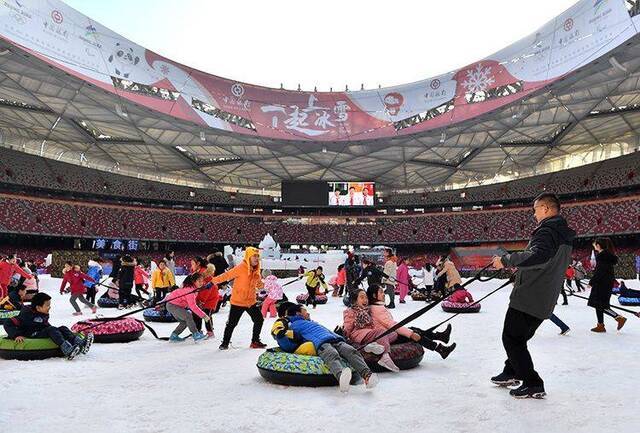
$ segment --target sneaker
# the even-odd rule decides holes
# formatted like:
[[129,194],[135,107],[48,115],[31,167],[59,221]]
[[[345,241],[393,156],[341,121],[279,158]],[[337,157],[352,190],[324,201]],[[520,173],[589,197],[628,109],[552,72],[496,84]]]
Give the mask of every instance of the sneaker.
[[366,388],[368,389],[372,389],[376,387],[379,381],[378,376],[376,373],[371,373],[370,375],[365,378],[364,379]]
[[223,343],[219,346],[219,350],[228,350],[229,348],[229,344],[227,343]]
[[510,395],[514,397],[519,399],[530,398],[541,399],[545,397],[546,393],[543,386],[527,386],[523,384],[519,387],[515,389],[510,390]]
[[72,316],[80,316],[84,314],[80,311],[72,313]]
[[615,319],[617,323],[618,323],[617,328],[618,331],[622,329],[627,320],[625,317],[621,316],[617,316]]
[[172,333],[169,338],[169,342],[181,342],[185,340],[185,338],[181,337],[178,335],[174,333]]
[[207,335],[207,338],[214,338],[215,336],[213,331],[208,331],[206,335]]
[[366,345],[363,350],[368,353],[371,353],[376,355],[380,355],[384,353],[384,346],[383,346],[378,343],[374,342],[373,342]]
[[517,379],[513,375],[503,372],[498,375],[491,378],[491,382],[495,384],[503,387],[520,385],[521,381]]
[[404,304],[407,302],[404,300],[400,300],[399,302],[400,304]]
[[388,353],[384,353],[380,359],[377,363],[384,368],[392,372],[399,372],[400,370],[390,357]]
[[208,338],[207,336],[200,332],[194,332],[192,336],[195,343],[205,340]]
[[73,344],[67,341],[65,341],[60,347],[62,352],[65,356],[67,360],[72,360],[80,353],[81,349],[80,345],[76,344]]
[[119,310],[123,310],[125,308],[124,305],[120,304],[117,306],[118,311]]
[[567,327],[566,329],[562,330],[561,331],[559,335],[563,336],[569,333],[570,332],[570,328]]
[[341,372],[339,378],[339,386],[340,392],[345,393],[349,391],[350,384],[352,377],[352,372],[350,368],[349,367],[345,367]]
[[263,349],[267,347],[268,346],[260,341],[255,341],[257,342],[252,342],[249,347],[253,349]]
[[439,343],[435,350],[435,351],[441,355],[442,359],[446,359],[450,354],[456,347],[456,343],[454,343],[449,346],[444,346],[446,345]]
[[89,351],[94,341],[94,334],[92,333],[88,333],[85,337],[81,346],[81,353],[86,355]]

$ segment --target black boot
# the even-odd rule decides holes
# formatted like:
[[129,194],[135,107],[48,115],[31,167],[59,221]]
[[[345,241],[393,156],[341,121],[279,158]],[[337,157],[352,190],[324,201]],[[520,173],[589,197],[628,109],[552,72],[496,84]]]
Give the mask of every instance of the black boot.
[[446,346],[442,344],[438,344],[438,345],[435,350],[438,354],[439,353],[442,358],[442,359],[446,359],[450,354],[456,347],[456,343],[454,343],[449,346]]
[[546,393],[543,385],[535,386],[528,386],[523,384],[519,387],[510,391],[510,395],[518,399],[531,398],[541,399],[545,397]]
[[505,387],[508,386],[520,385],[520,380],[516,379],[514,375],[507,373],[503,372],[498,375],[491,378],[491,382],[497,385]]
[[448,324],[446,329],[444,331],[440,332],[433,332],[432,337],[433,341],[434,340],[440,341],[444,343],[448,343],[450,340],[450,336],[452,329],[452,328],[451,324]]

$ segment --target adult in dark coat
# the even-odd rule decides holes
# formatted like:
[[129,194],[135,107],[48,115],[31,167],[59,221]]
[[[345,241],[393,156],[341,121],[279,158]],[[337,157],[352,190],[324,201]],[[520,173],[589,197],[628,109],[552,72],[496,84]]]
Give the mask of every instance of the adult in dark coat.
[[541,193],[534,201],[533,209],[535,218],[538,223],[527,246],[524,251],[493,257],[493,268],[517,267],[517,270],[503,329],[502,340],[507,356],[503,372],[490,379],[493,383],[504,386],[511,385],[521,382],[521,386],[510,391],[511,395],[517,398],[540,398],[546,395],[543,381],[535,370],[527,344],[543,321],[551,317],[563,284],[566,270],[571,261],[572,245],[576,232],[569,227],[566,220],[560,214],[560,202],[553,193]]
[[601,333],[606,331],[604,323],[604,314],[608,315],[616,320],[618,324],[617,329],[620,330],[624,325],[626,318],[613,311],[610,307],[610,299],[615,278],[615,266],[618,261],[611,239],[606,237],[595,238],[593,245],[596,255],[596,266],[592,277],[589,283],[591,290],[588,302],[588,305],[596,310],[597,326],[590,331]]
[[133,258],[128,255],[124,255],[121,260],[121,265],[117,276],[119,295],[119,302],[118,309],[122,309],[126,306],[130,306],[135,303],[131,293],[134,285],[134,272],[135,264]]

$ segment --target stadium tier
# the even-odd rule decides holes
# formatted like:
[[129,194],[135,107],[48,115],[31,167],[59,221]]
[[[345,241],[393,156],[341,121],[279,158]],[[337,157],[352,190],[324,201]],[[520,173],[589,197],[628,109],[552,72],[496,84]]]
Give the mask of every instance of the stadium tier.
[[[488,241],[505,241],[526,239],[535,226],[530,207],[472,211],[431,213],[408,217],[363,217],[351,222],[343,221],[326,222],[316,219],[298,219],[227,214],[202,211],[172,210],[116,205],[106,205],[1,194],[0,199],[0,230],[6,232],[78,237],[126,238],[144,240],[166,240],[190,242],[227,243],[259,243],[267,232],[274,234],[281,244],[317,244],[330,245],[361,244],[366,245],[377,244],[458,243]],[[622,198],[573,203],[563,207],[562,212],[581,237],[597,234],[620,234],[640,232],[640,199],[637,195]]]

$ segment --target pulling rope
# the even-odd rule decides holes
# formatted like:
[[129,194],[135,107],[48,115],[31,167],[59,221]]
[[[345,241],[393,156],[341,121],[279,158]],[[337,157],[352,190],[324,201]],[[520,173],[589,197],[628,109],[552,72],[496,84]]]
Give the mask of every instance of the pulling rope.
[[[119,316],[108,318],[101,318],[95,319],[101,322],[105,322],[119,320],[126,317],[143,311],[149,307],[145,307],[143,308],[137,309],[126,313]],[[179,299],[197,292],[208,289],[204,286],[202,287],[191,291],[184,294],[171,299],[171,301]],[[81,332],[85,332],[98,326],[102,325],[102,323],[93,324]],[[157,306],[165,304],[169,302],[169,300],[164,300],[153,305]],[[147,324],[142,321],[135,319],[142,323],[145,327],[150,328]],[[155,332],[156,331],[151,331],[153,335],[159,338]]]
[[[610,308],[615,309],[629,313],[640,318],[640,312],[637,312],[626,308],[610,305]],[[579,295],[576,294],[572,292],[567,296],[573,296],[586,300],[590,299],[589,298]]]
[[[483,300],[487,298],[508,285],[512,283],[512,277],[503,284],[486,295],[480,299],[470,304],[470,307],[475,305],[479,303]],[[463,312],[459,312],[452,315],[448,318],[435,325],[428,329],[428,331],[432,331],[451,320]],[[481,281],[483,280],[478,279]]]
[[[373,340],[367,344],[372,343],[388,335],[418,318],[430,310],[443,301],[445,298],[443,297],[432,302],[408,316],[388,329]],[[472,278],[461,285],[463,288],[475,281],[481,279],[481,273],[489,268],[493,264],[491,263],[484,267]],[[507,281],[503,286],[481,299],[481,300],[494,293],[511,282]],[[458,313],[446,320],[452,320]],[[367,345],[363,345],[357,349],[361,349]],[[434,329],[441,325],[437,325]]]

